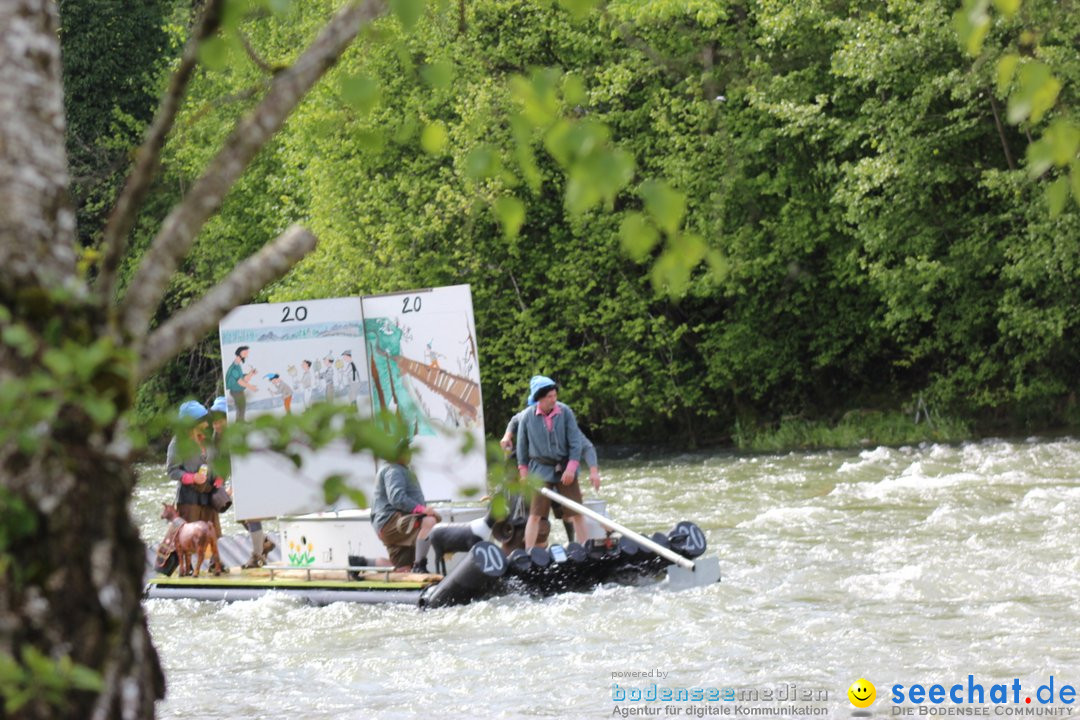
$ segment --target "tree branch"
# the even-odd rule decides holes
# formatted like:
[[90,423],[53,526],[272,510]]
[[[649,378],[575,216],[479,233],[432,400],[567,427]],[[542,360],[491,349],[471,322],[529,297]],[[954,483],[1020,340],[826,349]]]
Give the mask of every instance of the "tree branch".
[[132,169],[106,223],[102,238],[103,257],[100,272],[96,281],[97,291],[107,306],[112,306],[117,273],[127,247],[127,240],[137,214],[157,173],[161,154],[166,139],[173,126],[187,87],[198,63],[197,53],[200,45],[216,31],[220,25],[224,0],[209,0],[193,33],[185,47],[178,66],[143,142],[137,151]]
[[996,127],[1009,169],[1015,171],[1017,168],[1010,151],[1005,134],[1003,126],[1001,122],[1000,115],[997,103],[991,91],[989,96]]
[[247,36],[242,32],[238,32],[243,47],[249,59],[263,72],[269,75],[275,74],[277,68],[273,67],[260,57],[250,42]]
[[266,96],[234,129],[220,150],[182,201],[170,212],[142,261],[125,297],[123,327],[136,344],[146,335],[151,317],[161,300],[170,277],[188,251],[206,220],[220,208],[227,193],[260,149],[281,126],[287,116],[319,78],[336,62],[358,33],[361,25],[384,13],[384,0],[365,0],[347,5],[332,18],[308,48],[290,68],[276,75]]
[[139,365],[137,382],[142,381],[181,350],[193,344],[209,331],[234,307],[250,298],[262,287],[286,274],[296,262],[313,249],[316,243],[315,235],[295,224],[269,244],[237,266],[227,277],[199,300],[187,307],[156,330],[146,340]]

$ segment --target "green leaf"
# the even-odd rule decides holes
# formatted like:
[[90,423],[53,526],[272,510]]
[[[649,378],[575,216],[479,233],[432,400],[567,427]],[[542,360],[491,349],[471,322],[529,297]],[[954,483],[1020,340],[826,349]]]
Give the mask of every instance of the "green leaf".
[[1080,161],[1074,161],[1070,167],[1070,182],[1073,196],[1076,203],[1080,206]]
[[1047,138],[1043,137],[1028,146],[1026,152],[1028,164],[1028,175],[1033,178],[1041,175],[1047,171],[1053,164],[1054,160],[1054,153],[1052,144]]
[[1047,110],[1053,106],[1061,89],[1061,83],[1053,74],[1049,66],[1042,62],[1032,61],[1024,64],[1020,67],[1018,75],[1018,86],[1009,99],[1007,110],[1007,116],[1010,123],[1016,124],[1030,118],[1031,123],[1038,123]]
[[721,281],[725,278],[730,270],[730,266],[725,256],[719,251],[711,248],[706,254],[705,259],[708,265],[715,281]]
[[579,75],[572,73],[567,73],[563,78],[563,96],[566,104],[572,106],[580,105],[585,103],[587,98],[585,90],[584,82]]
[[416,25],[423,13],[425,4],[425,0],[390,0],[390,8],[401,24],[404,29],[411,32]]
[[420,74],[424,82],[431,87],[435,89],[446,89],[452,84],[454,76],[454,67],[452,63],[444,60],[440,60],[433,63],[424,65],[420,70]]
[[[494,212],[503,230],[504,237],[508,239],[517,237],[525,219],[525,207],[521,200],[512,196],[504,196],[497,199],[494,204]],[[465,437],[472,439],[471,435]]]
[[100,397],[94,396],[83,398],[81,405],[92,421],[99,427],[106,427],[115,417],[117,412],[114,403]]
[[228,44],[224,38],[219,35],[215,35],[206,40],[199,46],[198,54],[199,59],[206,68],[213,71],[219,71],[225,69],[228,64],[228,55],[229,51]]
[[1046,195],[1051,218],[1057,218],[1063,211],[1069,195],[1069,183],[1067,177],[1061,177],[1050,183],[1047,188]]
[[1042,138],[1048,142],[1054,165],[1064,167],[1074,160],[1080,147],[1080,127],[1066,118],[1057,118],[1047,129]]
[[505,495],[501,493],[494,495],[491,501],[491,513],[496,520],[501,520],[507,517],[508,513],[508,503]]
[[682,233],[671,240],[670,244],[671,250],[677,254],[689,270],[698,265],[705,256],[708,248],[702,237],[693,233]]
[[969,55],[976,56],[980,54],[983,42],[990,28],[990,18],[987,12],[988,6],[988,0],[964,0],[963,7],[955,12],[953,18],[953,25],[958,37],[961,46]]
[[558,92],[559,72],[552,69],[535,70],[528,80],[522,76],[513,76],[510,84],[513,98],[522,107],[522,114],[533,127],[547,127],[557,120],[560,109]]
[[334,474],[327,477],[323,483],[324,501],[326,505],[333,505],[345,492],[347,487],[344,476],[338,474]]
[[73,664],[70,670],[69,675],[71,686],[76,689],[94,692],[99,692],[103,690],[104,686],[102,675],[98,672],[86,666],[79,664]]
[[997,10],[1007,17],[1013,16],[1019,9],[1021,4],[1021,0],[993,0],[995,6]]
[[70,353],[54,348],[50,348],[43,353],[42,360],[43,365],[56,377],[61,378],[74,374],[75,370],[75,359]]
[[686,196],[675,190],[665,181],[650,180],[643,183],[640,192],[644,200],[646,210],[660,228],[666,232],[670,237],[676,234],[686,212]]
[[369,505],[366,494],[361,490],[347,485],[344,489],[344,494],[359,508],[367,508]]
[[626,215],[620,225],[620,238],[622,248],[630,258],[637,262],[643,262],[659,241],[659,233],[655,227],[642,213],[632,212]]
[[495,149],[491,146],[485,144],[473,148],[466,157],[464,170],[467,177],[474,180],[479,180],[493,177],[501,171],[501,163]]
[[659,256],[653,266],[650,277],[654,290],[659,293],[665,293],[674,299],[683,296],[689,283],[690,270],[680,256],[669,247]]
[[433,155],[438,155],[443,153],[448,141],[448,133],[445,124],[440,120],[427,124],[421,134],[421,146],[424,151]]
[[358,75],[346,76],[341,79],[340,88],[342,99],[348,104],[362,113],[367,114],[377,106],[381,98],[381,90],[376,80],[368,75],[360,74]]
[[36,350],[36,343],[33,336],[25,326],[21,325],[9,325],[0,332],[0,339],[7,345],[12,348],[23,357],[28,357],[34,354]]
[[998,95],[1005,95],[1013,79],[1020,57],[1014,53],[1004,55],[1000,58],[996,66],[997,86]]

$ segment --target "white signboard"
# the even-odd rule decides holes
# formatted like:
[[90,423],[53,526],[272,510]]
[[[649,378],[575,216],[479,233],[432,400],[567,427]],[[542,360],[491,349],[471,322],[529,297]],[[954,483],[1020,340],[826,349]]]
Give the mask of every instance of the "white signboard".
[[[470,290],[465,285],[380,296],[240,306],[221,322],[220,335],[229,421],[250,420],[262,414],[298,413],[317,402],[354,403],[364,416],[385,408],[406,420],[414,435],[414,468],[428,501],[463,498],[465,488],[482,488],[485,478],[482,403]],[[331,474],[343,475],[349,484],[372,498],[377,464],[370,453],[353,455],[343,443],[314,452],[301,452],[304,462],[299,470],[287,458],[265,451],[231,459],[234,506],[239,519],[264,518],[326,510],[321,483]],[[463,454],[467,434],[473,437],[472,450]],[[352,507],[345,500],[335,508]]]
[[[412,463],[427,500],[461,499],[463,488],[483,489],[486,469],[482,402],[470,287],[462,285],[363,298],[366,349],[371,367],[371,397],[375,410],[387,409],[403,417],[413,431],[414,458]],[[467,434],[473,438],[472,449],[463,455]]]
[[[229,422],[251,420],[260,415],[298,413],[317,402],[354,403],[363,415],[371,414],[368,368],[364,354],[363,325],[360,298],[348,298],[241,306],[230,313],[219,325]],[[377,467],[371,454],[353,455],[343,442],[314,453],[299,451],[304,460],[299,470],[286,458],[266,450],[231,459],[236,517],[247,520],[324,509],[322,481],[331,474],[342,474],[352,486],[371,494]]]

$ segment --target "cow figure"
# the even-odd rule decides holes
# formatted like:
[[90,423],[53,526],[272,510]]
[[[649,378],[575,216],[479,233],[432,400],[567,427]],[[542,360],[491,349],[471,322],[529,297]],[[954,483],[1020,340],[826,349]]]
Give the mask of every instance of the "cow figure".
[[[199,576],[201,566],[208,553],[212,559],[211,566],[215,575],[220,575],[222,565],[218,550],[216,534],[213,526],[205,521],[188,522],[179,516],[175,506],[170,504],[164,504],[161,517],[169,522],[169,528],[162,545],[171,545],[177,553],[179,561],[179,573],[181,577],[191,574],[195,577]],[[191,555],[196,555],[195,565],[191,561]]]

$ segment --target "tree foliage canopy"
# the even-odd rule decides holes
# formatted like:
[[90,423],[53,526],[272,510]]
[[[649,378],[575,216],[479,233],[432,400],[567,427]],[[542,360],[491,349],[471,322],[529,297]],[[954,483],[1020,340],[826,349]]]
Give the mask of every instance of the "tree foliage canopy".
[[[1077,242],[1080,226],[1076,202],[1047,211],[1045,188],[1064,174],[1029,180],[1030,150],[1045,128],[1075,112],[1080,66],[1075,50],[1080,23],[1060,2],[1030,0],[1013,15],[994,15],[977,61],[966,54],[952,22],[953,5],[933,0],[837,4],[829,2],[610,2],[578,18],[562,3],[486,0],[465,5],[432,4],[409,32],[391,18],[374,25],[301,107],[235,188],[222,213],[208,225],[169,298],[176,309],[289,223],[303,218],[320,238],[320,248],[264,297],[275,300],[368,293],[468,281],[474,290],[488,418],[503,418],[519,405],[526,377],[538,371],[558,377],[587,424],[605,439],[722,440],[736,422],[766,422],[785,414],[832,418],[851,407],[896,407],[922,393],[938,408],[985,419],[1043,423],[1061,420],[1076,376]],[[289,59],[334,3],[294,3],[284,17],[245,26],[251,56],[233,44],[234,61],[198,78],[168,158],[167,186],[183,187],[245,106],[245,95]],[[1017,83],[1030,63],[1052,67],[1061,89],[1041,116],[1010,122],[1015,87],[1000,81],[999,60],[1020,50]],[[216,364],[208,361],[206,374],[173,375],[153,387],[174,398],[211,379]]]

